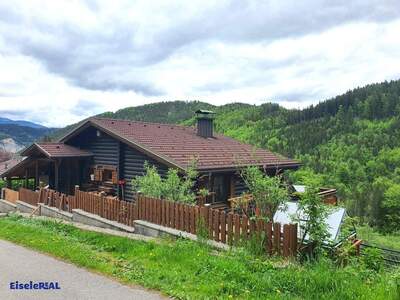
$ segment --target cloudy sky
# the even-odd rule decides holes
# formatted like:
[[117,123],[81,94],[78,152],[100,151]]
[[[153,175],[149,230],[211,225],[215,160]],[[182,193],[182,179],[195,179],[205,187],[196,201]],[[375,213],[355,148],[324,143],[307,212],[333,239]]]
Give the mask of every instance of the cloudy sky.
[[237,101],[257,104],[269,101],[277,102],[286,107],[301,108],[365,84],[400,78],[400,0],[335,0],[207,1],[203,0],[179,1],[91,1],[12,1],[0,2],[0,117],[31,120],[49,126],[62,126],[97,113],[164,100],[203,100],[217,105]]

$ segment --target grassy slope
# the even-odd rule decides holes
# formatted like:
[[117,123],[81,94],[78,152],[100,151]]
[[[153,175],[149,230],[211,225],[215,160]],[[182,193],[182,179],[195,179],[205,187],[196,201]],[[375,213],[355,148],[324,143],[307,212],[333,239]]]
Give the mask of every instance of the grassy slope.
[[84,231],[52,221],[43,221],[13,217],[0,218],[0,237],[55,256],[95,271],[112,276],[123,282],[140,284],[146,287],[159,290],[169,295],[184,299],[246,298],[273,299],[396,299],[394,283],[389,273],[376,274],[360,268],[348,267],[339,269],[326,262],[311,266],[301,266],[294,264],[281,268],[275,267],[271,260],[259,260],[242,253],[219,253],[211,255],[210,250],[196,243],[180,240],[174,243],[166,241],[160,244],[149,243]]
[[357,236],[372,245],[377,245],[377,246],[386,248],[400,251],[400,236],[398,233],[390,234],[383,234],[379,232],[368,226],[361,226],[357,228]]

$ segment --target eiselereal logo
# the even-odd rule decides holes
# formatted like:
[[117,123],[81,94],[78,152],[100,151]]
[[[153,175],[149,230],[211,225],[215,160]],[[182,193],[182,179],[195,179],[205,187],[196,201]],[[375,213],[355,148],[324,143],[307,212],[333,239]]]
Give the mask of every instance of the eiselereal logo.
[[10,286],[9,284],[11,290],[55,290],[60,289],[59,283],[57,282],[35,282],[31,281],[23,283],[21,283],[17,281],[13,282],[10,282]]

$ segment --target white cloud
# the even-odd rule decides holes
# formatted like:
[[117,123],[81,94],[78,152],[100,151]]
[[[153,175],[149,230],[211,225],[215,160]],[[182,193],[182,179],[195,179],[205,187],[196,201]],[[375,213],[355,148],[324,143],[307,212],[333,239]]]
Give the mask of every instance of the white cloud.
[[216,104],[238,101],[253,103],[274,101],[291,108],[303,107],[362,85],[400,77],[400,45],[397,37],[400,30],[400,7],[395,0],[377,1],[292,1],[258,1],[161,1],[157,3],[152,1],[16,1],[0,4],[0,116],[21,117],[51,126],[62,126],[99,112],[164,100],[186,99],[190,100],[199,99]]

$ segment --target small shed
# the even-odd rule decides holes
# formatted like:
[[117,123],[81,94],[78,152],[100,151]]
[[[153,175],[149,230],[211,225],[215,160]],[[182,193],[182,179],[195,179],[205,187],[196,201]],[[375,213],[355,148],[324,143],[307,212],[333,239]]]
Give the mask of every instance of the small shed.
[[[348,217],[345,208],[337,206],[331,206],[331,209],[325,221],[328,227],[329,235],[328,239],[326,240],[326,244],[332,246],[341,243],[344,239],[349,237],[355,234],[355,230],[351,232],[349,236],[343,237],[341,233],[346,217]],[[308,241],[308,235],[302,229],[306,223],[308,218],[299,208],[298,202],[290,202],[285,207],[281,206],[275,214],[274,218],[274,222],[278,222],[282,224],[288,224],[293,223],[294,218],[297,216],[300,220],[299,225],[300,229],[298,231],[298,238],[302,240],[305,233],[304,241]]]

